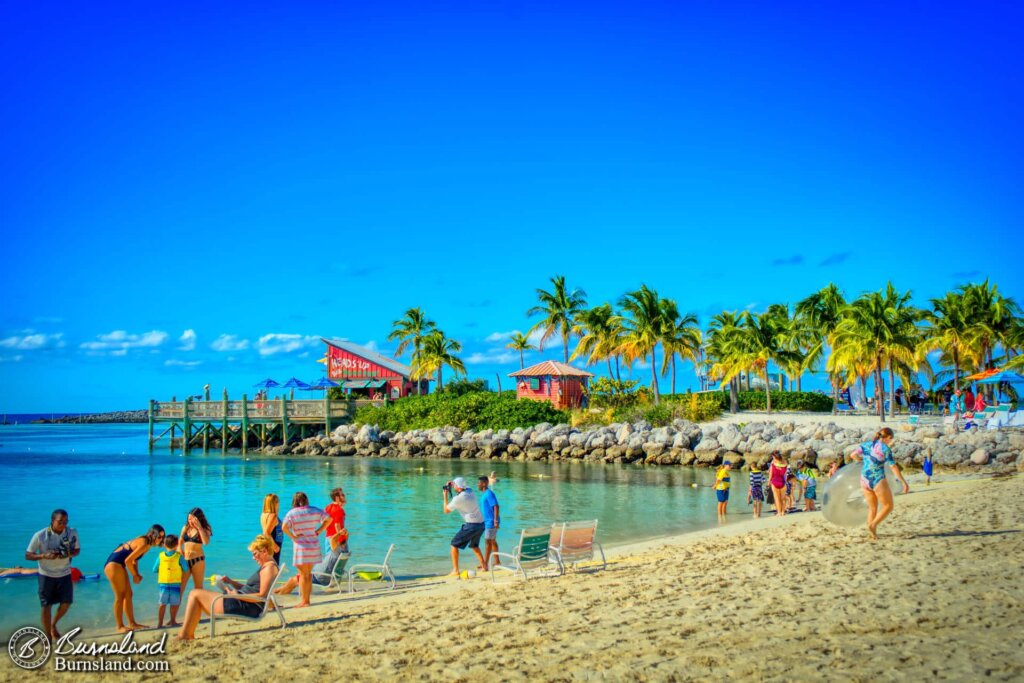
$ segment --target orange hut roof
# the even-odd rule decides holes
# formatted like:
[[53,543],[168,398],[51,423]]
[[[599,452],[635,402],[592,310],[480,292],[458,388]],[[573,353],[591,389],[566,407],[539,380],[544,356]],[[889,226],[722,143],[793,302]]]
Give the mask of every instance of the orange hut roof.
[[561,362],[551,360],[547,360],[524,369],[509,374],[508,376],[513,377],[525,376],[529,377],[546,376],[594,377],[592,373]]

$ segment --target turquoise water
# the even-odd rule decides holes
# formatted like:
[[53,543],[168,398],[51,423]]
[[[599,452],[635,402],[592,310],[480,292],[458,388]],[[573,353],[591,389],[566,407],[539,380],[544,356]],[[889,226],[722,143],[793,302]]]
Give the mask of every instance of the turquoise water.
[[[494,469],[501,479],[496,489],[503,515],[498,545],[509,550],[517,529],[571,519],[599,518],[599,539],[607,546],[716,526],[715,492],[690,485],[712,483],[713,471],[621,465],[442,460],[392,460],[353,458],[286,458],[173,452],[164,449],[147,454],[145,425],[0,425],[0,491],[8,514],[0,515],[0,566],[27,565],[23,554],[33,533],[48,525],[52,508],[66,508],[82,542],[82,552],[74,564],[85,573],[102,573],[104,559],[117,544],[141,534],[156,522],[177,535],[191,506],[202,506],[215,532],[207,549],[207,572],[247,578],[253,569],[246,545],[258,533],[262,499],[267,492],[277,493],[286,509],[294,491],[306,491],[314,505],[325,506],[329,489],[344,486],[348,500],[346,510],[353,561],[380,562],[389,542],[398,544],[393,561],[400,576],[449,572],[449,540],[460,524],[457,515],[442,514],[441,486],[454,476],[473,478]],[[0,580],[0,634],[5,640],[15,627],[39,621],[35,578]],[[111,593],[106,580],[76,584],[75,603],[63,624],[107,628],[112,626]],[[157,590],[151,569],[155,550],[139,562],[145,580],[135,587],[136,616],[142,623],[155,624]],[[735,495],[730,516],[739,519],[750,511],[740,495]],[[732,473],[735,488],[745,491],[745,474]],[[291,564],[291,542],[286,540],[283,559]]]

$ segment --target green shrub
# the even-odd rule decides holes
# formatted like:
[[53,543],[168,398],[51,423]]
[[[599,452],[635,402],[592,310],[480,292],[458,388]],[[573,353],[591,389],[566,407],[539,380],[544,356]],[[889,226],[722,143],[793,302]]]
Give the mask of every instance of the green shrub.
[[717,392],[705,393],[678,394],[664,396],[658,405],[640,405],[626,406],[615,410],[612,417],[617,422],[634,422],[644,419],[655,427],[669,425],[675,419],[684,419],[696,422],[704,422],[716,419],[723,411]]
[[[833,405],[832,397],[814,392],[776,391],[771,391],[772,410],[786,411],[831,412]],[[739,392],[739,409],[744,410],[766,410],[767,406],[765,392]],[[728,394],[723,392],[725,406],[728,407]]]
[[411,396],[400,399],[383,406],[364,406],[357,410],[354,419],[355,424],[376,424],[383,430],[402,431],[448,426],[477,430],[486,429],[513,429],[517,427],[527,427],[544,422],[555,423],[570,421],[568,412],[555,410],[548,402],[528,400],[517,400],[515,393],[510,391],[499,393],[473,391],[459,395],[444,392],[421,396]]
[[591,406],[599,408],[611,408],[615,409],[639,405],[645,401],[649,394],[649,390],[636,388],[640,381],[635,380],[623,381],[602,377],[593,380],[589,386],[588,392]]
[[481,379],[471,380],[467,378],[462,378],[451,381],[436,393],[447,394],[455,396],[461,396],[468,393],[479,392],[488,392],[485,380]]

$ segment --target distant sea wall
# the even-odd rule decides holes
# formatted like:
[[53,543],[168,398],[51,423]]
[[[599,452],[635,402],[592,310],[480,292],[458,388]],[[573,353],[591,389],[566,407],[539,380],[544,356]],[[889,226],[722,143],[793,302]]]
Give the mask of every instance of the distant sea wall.
[[[728,459],[738,468],[752,462],[764,465],[776,449],[789,459],[799,459],[823,469],[844,456],[849,447],[872,439],[875,430],[842,427],[834,423],[754,422],[743,425],[701,425],[678,419],[672,425],[656,428],[645,422],[623,423],[579,430],[566,424],[552,425],[547,423],[524,429],[471,431],[450,427],[396,433],[368,425],[344,425],[327,434],[294,443],[266,448],[266,454],[408,458],[444,458],[541,461],[580,460],[609,463],[638,463],[667,466],[677,465],[714,466]],[[1010,428],[959,432],[951,426],[918,425],[891,425],[897,436],[893,449],[895,461],[904,466],[919,467],[926,455],[931,455],[937,469],[972,471],[984,468],[1024,471],[1024,429]]]
[[33,424],[112,423],[146,423],[148,419],[148,410],[141,410],[117,411],[75,416],[69,416],[51,419],[45,419],[34,420]]

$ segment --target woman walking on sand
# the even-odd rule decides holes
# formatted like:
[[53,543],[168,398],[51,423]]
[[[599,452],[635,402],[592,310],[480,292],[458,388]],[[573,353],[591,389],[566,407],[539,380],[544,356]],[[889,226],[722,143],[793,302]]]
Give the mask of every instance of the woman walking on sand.
[[773,451],[771,455],[772,459],[769,469],[769,481],[773,494],[773,503],[776,509],[776,516],[781,516],[786,514],[786,477],[788,466],[786,462],[779,451]]
[[276,494],[270,493],[265,496],[263,503],[263,510],[261,516],[261,524],[262,534],[270,538],[276,547],[273,551],[274,562],[279,565],[280,564],[281,546],[283,542],[283,533],[281,521],[279,514],[279,498]]
[[284,532],[293,540],[293,563],[297,569],[301,598],[296,607],[309,606],[312,584],[311,572],[314,565],[321,561],[321,552],[318,535],[332,522],[332,518],[320,509],[309,505],[308,496],[302,492],[298,492],[293,495],[292,508],[286,515],[282,524]]
[[[108,557],[105,564],[104,571],[114,594],[113,610],[118,632],[148,628],[138,623],[134,619],[132,581],[137,584],[143,580],[138,570],[138,561],[149,549],[162,544],[165,536],[165,529],[160,525],[155,523],[146,534],[118,546]],[[133,577],[129,581],[129,571]]]
[[205,563],[204,545],[208,544],[212,535],[212,529],[201,508],[195,507],[189,513],[179,536],[179,550],[184,558],[193,581],[195,590],[203,587]]
[[868,506],[867,527],[872,540],[877,540],[877,528],[893,509],[893,496],[885,476],[884,464],[889,464],[893,472],[902,484],[904,493],[909,492],[909,487],[893,457],[891,446],[894,441],[894,432],[887,427],[878,431],[871,442],[866,442],[851,448],[848,454],[852,459],[863,462],[861,480],[861,487]]

